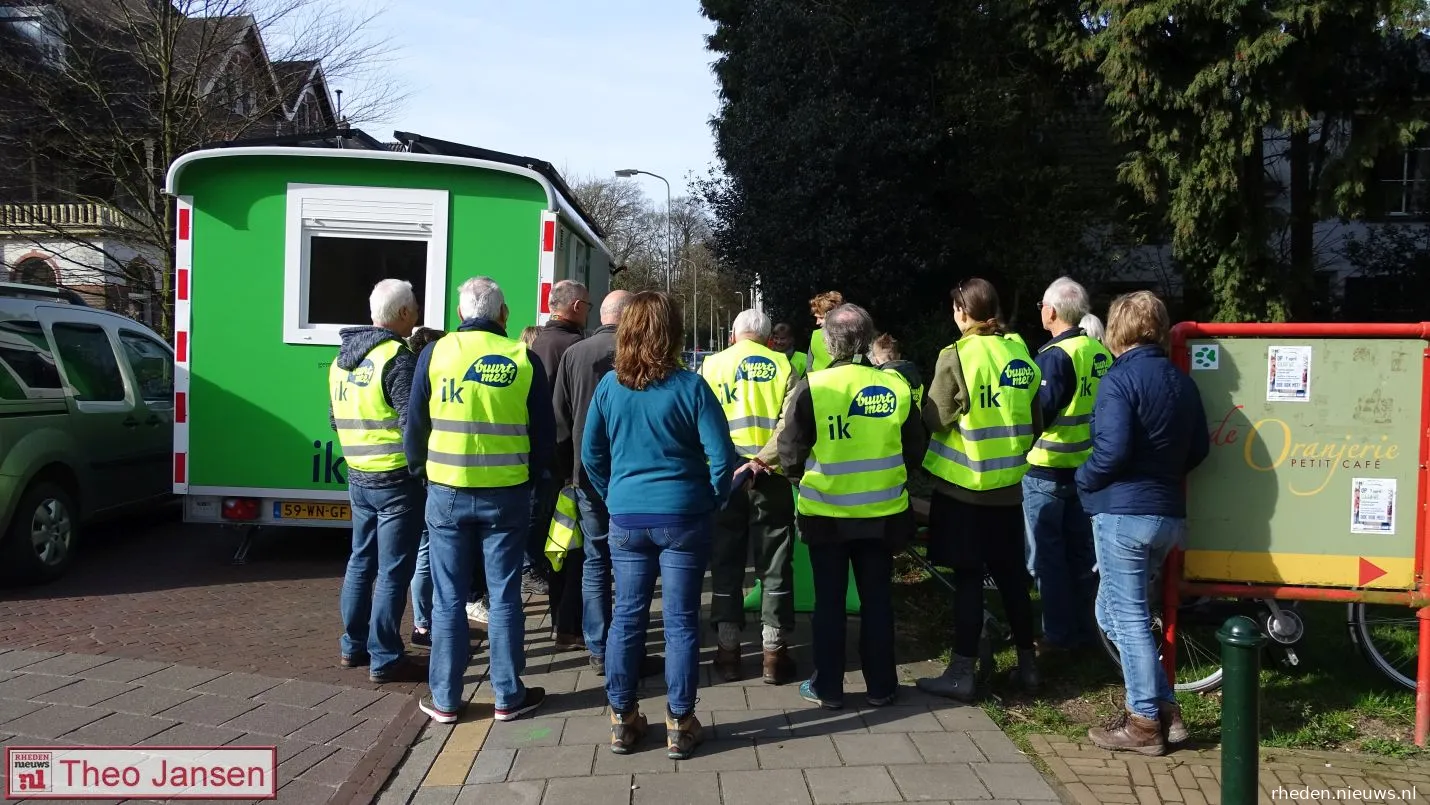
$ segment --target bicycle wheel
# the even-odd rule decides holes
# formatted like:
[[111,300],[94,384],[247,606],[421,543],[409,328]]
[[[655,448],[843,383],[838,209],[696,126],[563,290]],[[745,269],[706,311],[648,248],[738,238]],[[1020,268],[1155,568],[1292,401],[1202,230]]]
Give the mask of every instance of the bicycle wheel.
[[1400,686],[1413,691],[1417,688],[1416,677],[1419,647],[1418,642],[1418,620],[1414,610],[1405,606],[1353,603],[1348,605],[1347,624],[1350,638],[1367,662]]
[[[1216,619],[1221,606],[1211,606],[1220,602],[1197,601],[1184,605],[1179,609],[1176,644],[1176,676],[1173,687],[1177,692],[1190,693],[1208,692],[1219,688],[1222,683],[1222,670],[1220,660],[1220,645],[1214,634],[1226,618]],[[1154,639],[1159,647],[1158,659],[1161,660],[1160,646],[1163,640],[1163,624],[1161,605],[1151,607],[1151,628]],[[1120,653],[1106,633],[1099,629],[1098,633],[1104,649],[1113,662],[1121,667]]]

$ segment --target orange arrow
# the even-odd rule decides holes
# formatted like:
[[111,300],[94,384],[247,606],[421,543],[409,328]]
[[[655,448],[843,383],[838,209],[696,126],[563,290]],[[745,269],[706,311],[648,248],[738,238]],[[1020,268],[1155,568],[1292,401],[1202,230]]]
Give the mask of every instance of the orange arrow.
[[1358,586],[1365,586],[1369,583],[1387,574],[1387,571],[1381,568],[1364,558],[1359,558],[1359,582]]

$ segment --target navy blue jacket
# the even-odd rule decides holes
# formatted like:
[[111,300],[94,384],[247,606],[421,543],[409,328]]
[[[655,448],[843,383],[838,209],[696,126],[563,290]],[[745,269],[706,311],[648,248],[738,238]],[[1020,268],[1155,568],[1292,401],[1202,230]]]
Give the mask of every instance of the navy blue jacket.
[[1186,517],[1183,478],[1207,457],[1210,445],[1206,416],[1197,389],[1191,379],[1173,366],[1160,346],[1138,346],[1117,358],[1101,381],[1093,415],[1093,453],[1087,462],[1075,472],[1083,505],[1088,514],[1123,514]]
[[[1053,423],[1062,411],[1070,405],[1077,390],[1077,379],[1075,365],[1067,352],[1054,346],[1062,341],[1085,334],[1080,328],[1074,328],[1048,341],[1035,356],[1035,361],[1042,374],[1042,382],[1037,395],[1037,401],[1042,413],[1042,423]],[[1073,483],[1075,468],[1049,468],[1029,465],[1028,476],[1063,483]]]
[[[555,449],[555,424],[551,393],[545,369],[540,359],[528,349],[528,358],[533,366],[533,376],[527,399],[529,421],[530,457],[529,470],[532,478],[539,478],[554,457]],[[415,476],[424,474],[431,428],[430,413],[431,384],[430,379],[430,362],[435,341],[424,348],[414,370],[404,437],[404,446],[410,470]],[[505,329],[494,321],[481,318],[464,320],[458,331],[478,330],[507,337]]]

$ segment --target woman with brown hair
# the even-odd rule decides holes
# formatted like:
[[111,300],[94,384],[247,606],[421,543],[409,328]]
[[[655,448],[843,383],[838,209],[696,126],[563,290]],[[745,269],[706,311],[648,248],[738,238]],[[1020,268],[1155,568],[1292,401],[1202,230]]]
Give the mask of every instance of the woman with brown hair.
[[1003,329],[997,292],[990,282],[976,277],[963,282],[951,292],[954,319],[963,336],[941,352],[922,412],[931,437],[923,465],[933,476],[934,490],[930,507],[929,560],[954,570],[954,653],[942,676],[917,680],[919,690],[969,702],[975,697],[975,666],[984,618],[983,576],[991,575],[998,588],[1018,651],[1017,681],[1027,689],[1036,689],[1033,613],[1025,564],[1021,481],[1027,469],[1026,456],[1042,426],[1036,396],[1042,374],[1022,343],[1010,340]]
[[666,642],[667,720],[668,757],[686,759],[703,739],[702,727],[694,714],[698,677],[700,596],[711,548],[713,516],[728,500],[733,473],[740,462],[734,449],[725,416],[710,386],[699,375],[680,368],[679,357],[683,336],[680,309],[665,292],[637,293],[623,313],[616,334],[615,368],[598,383],[587,417],[582,446],[582,465],[593,488],[605,502],[610,515],[608,536],[615,590],[605,658],[606,690],[612,713],[611,750],[619,755],[629,753],[647,730],[647,719],[638,709],[637,686],[656,578],[662,579],[662,611]]
[[839,291],[827,291],[817,295],[808,301],[810,312],[816,323],[816,328],[812,333],[807,362],[807,371],[812,372],[827,368],[831,362],[823,337],[821,329],[826,315],[835,308],[843,304],[845,300]]

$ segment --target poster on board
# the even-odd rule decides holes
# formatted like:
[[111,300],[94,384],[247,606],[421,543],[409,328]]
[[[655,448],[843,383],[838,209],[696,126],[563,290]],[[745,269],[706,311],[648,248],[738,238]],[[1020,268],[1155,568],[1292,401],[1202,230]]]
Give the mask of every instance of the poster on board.
[[1393,479],[1377,478],[1354,478],[1352,482],[1351,517],[1351,533],[1394,535],[1394,514],[1397,480]]
[[1265,399],[1269,402],[1305,402],[1309,401],[1312,348],[1308,346],[1269,346],[1268,352],[1267,395]]

